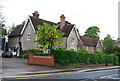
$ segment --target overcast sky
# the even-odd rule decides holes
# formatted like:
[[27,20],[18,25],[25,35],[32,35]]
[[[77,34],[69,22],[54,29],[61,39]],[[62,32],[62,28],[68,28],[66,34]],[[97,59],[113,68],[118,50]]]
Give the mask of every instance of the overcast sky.
[[88,27],[95,26],[99,27],[101,32],[100,35],[101,39],[102,39],[108,34],[110,34],[112,38],[117,39],[118,37],[118,1],[120,1],[120,0],[0,0],[2,2],[0,2],[5,8],[3,9],[4,15],[6,21],[6,25],[9,26],[11,26],[14,22],[15,24],[16,25],[21,24],[23,21],[27,19],[28,15],[33,15],[31,14],[35,11],[38,11],[40,15],[40,18],[57,23],[58,22],[60,21],[60,15],[63,14],[65,15],[67,21],[71,22],[72,24],[76,24],[76,26],[79,30],[81,35],[83,35],[85,31]]

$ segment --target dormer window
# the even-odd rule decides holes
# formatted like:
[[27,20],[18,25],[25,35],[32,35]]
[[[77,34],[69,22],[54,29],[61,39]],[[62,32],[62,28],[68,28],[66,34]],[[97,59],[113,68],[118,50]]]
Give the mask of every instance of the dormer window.
[[30,40],[31,38],[31,34],[29,34],[31,33],[27,34],[27,40]]

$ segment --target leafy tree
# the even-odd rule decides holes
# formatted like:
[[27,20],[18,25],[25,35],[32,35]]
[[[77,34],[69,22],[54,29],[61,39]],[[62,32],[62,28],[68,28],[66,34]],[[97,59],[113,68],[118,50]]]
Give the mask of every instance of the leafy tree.
[[113,41],[111,37],[109,34],[104,38],[103,43],[103,51],[108,54],[109,54],[113,53],[115,45],[114,39]]
[[37,40],[34,42],[36,42],[40,45],[40,49],[49,50],[53,49],[57,43],[57,45],[58,45],[62,43],[63,41],[63,37],[61,37],[65,34],[59,30],[57,30],[57,27],[59,26],[55,25],[52,26],[50,25],[45,22],[44,21],[43,25],[39,25],[37,26],[38,30],[36,32],[37,36]]
[[1,4],[0,6],[0,35],[6,35],[6,31],[4,21],[5,23],[5,21],[2,10],[4,8]]
[[99,37],[100,30],[99,29],[97,26],[91,26],[93,27],[89,27],[85,32],[84,36],[94,38]]

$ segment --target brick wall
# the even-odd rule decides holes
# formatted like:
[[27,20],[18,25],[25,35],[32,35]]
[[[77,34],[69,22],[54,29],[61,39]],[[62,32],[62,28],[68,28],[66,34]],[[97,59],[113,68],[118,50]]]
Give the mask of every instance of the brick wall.
[[32,64],[45,65],[54,66],[54,56],[52,55],[37,55],[30,53],[29,52],[28,60],[28,64]]

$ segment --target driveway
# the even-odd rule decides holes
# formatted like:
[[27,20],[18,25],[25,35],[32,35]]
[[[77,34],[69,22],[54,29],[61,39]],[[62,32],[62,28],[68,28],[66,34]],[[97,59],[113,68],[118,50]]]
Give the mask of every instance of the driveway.
[[12,73],[16,73],[27,72],[42,71],[47,71],[54,70],[58,70],[58,68],[47,66],[33,65],[31,65],[27,64],[27,59],[17,58],[2,58],[2,64],[1,68],[2,66],[2,71],[3,75],[12,75]]

